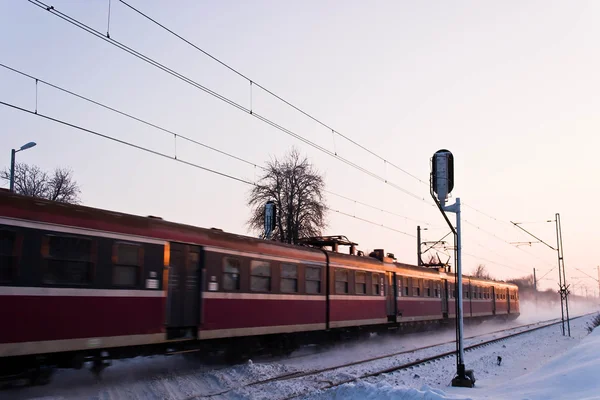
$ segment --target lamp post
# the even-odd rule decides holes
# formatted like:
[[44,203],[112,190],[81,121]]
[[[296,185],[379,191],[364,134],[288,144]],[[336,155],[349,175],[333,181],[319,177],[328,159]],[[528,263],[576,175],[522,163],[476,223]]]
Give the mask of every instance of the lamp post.
[[14,192],[14,176],[15,170],[14,172],[15,164],[15,154],[20,151],[26,150],[35,146],[36,146],[36,142],[29,142],[22,146],[17,150],[13,149],[11,151],[11,160],[10,181],[10,192]]

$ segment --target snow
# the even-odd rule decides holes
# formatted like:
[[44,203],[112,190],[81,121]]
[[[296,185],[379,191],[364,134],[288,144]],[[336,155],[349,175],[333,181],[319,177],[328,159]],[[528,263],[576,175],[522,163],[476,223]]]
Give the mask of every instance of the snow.
[[[301,397],[306,400],[317,400],[335,398],[351,400],[368,399],[476,399],[498,400],[502,399],[531,400],[553,399],[584,400],[600,399],[600,383],[598,379],[600,371],[600,328],[595,329],[591,334],[586,336],[586,325],[590,318],[583,318],[571,322],[571,338],[563,336],[558,326],[523,335],[505,342],[471,352],[466,355],[467,367],[475,370],[477,380],[475,388],[470,389],[450,387],[449,381],[455,368],[454,361],[442,360],[432,365],[361,381]],[[497,355],[503,356],[502,364],[497,366]],[[420,385],[420,390],[415,389],[416,385]]]
[[537,370],[513,380],[508,390],[500,390],[492,392],[493,397],[504,398],[509,395],[514,398],[514,393],[519,393],[519,398],[532,400],[537,399],[600,399],[600,383],[598,379],[600,371],[600,328],[596,328],[593,332],[580,343],[562,355],[544,365]]
[[396,400],[400,399],[405,400],[423,400],[468,399],[468,397],[457,395],[449,395],[438,389],[433,389],[425,385],[419,389],[404,387],[393,386],[386,383],[372,384],[364,382],[360,382],[356,384],[347,384],[332,392],[326,392],[311,397],[312,400],[338,399],[351,400],[355,399],[374,400]]

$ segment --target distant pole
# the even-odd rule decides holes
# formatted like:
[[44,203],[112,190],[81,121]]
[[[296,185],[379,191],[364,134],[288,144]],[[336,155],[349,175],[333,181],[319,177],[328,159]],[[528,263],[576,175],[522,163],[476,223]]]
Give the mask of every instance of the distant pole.
[[13,149],[11,151],[11,158],[10,177],[10,192],[14,192],[14,178],[15,170],[14,172],[15,164],[15,157],[16,151],[17,150]]
[[566,276],[564,264],[564,258],[562,240],[562,231],[560,217],[559,213],[555,213],[555,217],[557,240],[557,247],[559,274],[559,291],[561,298],[561,304],[562,326],[563,336],[565,333],[565,329],[564,325],[565,321],[565,313],[566,315],[566,320],[568,332],[568,336],[570,336],[570,326],[568,302],[568,297],[569,293],[568,286],[566,283]]
[[534,300],[537,308],[537,301],[538,300],[537,285],[536,270],[537,269],[533,268],[534,287]]
[[423,264],[421,256],[421,230],[420,226],[417,226],[417,258],[418,266],[422,266]]

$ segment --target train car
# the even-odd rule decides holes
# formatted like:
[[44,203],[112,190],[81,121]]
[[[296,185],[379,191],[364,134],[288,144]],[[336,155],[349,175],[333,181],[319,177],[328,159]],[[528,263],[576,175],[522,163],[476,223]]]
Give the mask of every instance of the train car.
[[[0,318],[3,327],[0,331],[0,376],[18,376],[26,374],[39,382],[45,382],[45,367],[80,368],[86,360],[92,362],[93,370],[99,373],[108,359],[149,354],[196,351],[202,353],[225,351],[240,357],[250,350],[265,349],[287,353],[302,343],[334,338],[349,333],[398,330],[449,323],[455,318],[454,275],[438,270],[397,263],[393,256],[378,250],[368,256],[356,251],[356,244],[339,237],[315,238],[304,241],[303,246],[284,244],[166,221],[156,217],[143,217],[26,197],[0,191]],[[465,277],[465,319],[479,319],[492,317],[515,318],[519,312],[517,287],[509,284]],[[347,255],[338,251],[339,244],[351,246]]]

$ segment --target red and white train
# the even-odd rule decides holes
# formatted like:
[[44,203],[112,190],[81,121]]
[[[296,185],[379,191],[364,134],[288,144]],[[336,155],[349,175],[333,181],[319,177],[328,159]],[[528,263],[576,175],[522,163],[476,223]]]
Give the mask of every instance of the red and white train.
[[[451,322],[455,316],[454,275],[437,269],[418,267],[395,262],[380,250],[369,256],[342,253],[312,247],[288,245],[165,221],[154,217],[143,217],[31,198],[0,191],[0,376],[38,371],[43,367],[78,367],[91,359],[97,369],[101,369],[105,359],[164,352],[230,350],[234,353],[257,347],[288,350],[304,340],[312,341],[319,337],[340,335],[348,332],[398,329]],[[507,283],[464,277],[464,315],[466,320],[495,317],[516,318],[519,314],[518,287]]]

